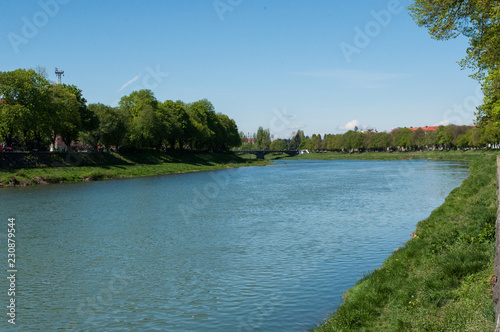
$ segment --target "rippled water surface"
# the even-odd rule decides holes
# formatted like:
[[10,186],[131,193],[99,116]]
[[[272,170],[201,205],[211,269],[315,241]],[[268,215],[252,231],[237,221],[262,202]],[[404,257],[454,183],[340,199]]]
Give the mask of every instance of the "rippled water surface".
[[[94,331],[305,331],[312,328],[340,304],[342,293],[366,273],[376,268],[398,247],[409,239],[418,221],[426,218],[469,174],[464,164],[449,162],[405,161],[287,161],[273,166],[243,168],[220,171],[79,184],[69,184],[0,190],[0,215],[4,224],[0,239],[5,261],[2,266],[7,270],[7,217],[16,217],[17,281],[16,298],[18,309],[15,329],[26,331],[85,330]],[[0,296],[4,309],[8,303],[8,284],[5,277]],[[9,328],[5,308],[0,326]]]

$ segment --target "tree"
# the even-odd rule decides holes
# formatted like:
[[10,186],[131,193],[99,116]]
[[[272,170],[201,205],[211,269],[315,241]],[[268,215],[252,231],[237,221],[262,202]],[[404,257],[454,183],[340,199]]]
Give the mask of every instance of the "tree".
[[164,137],[162,130],[164,129],[162,121],[159,114],[149,105],[145,105],[137,116],[133,118],[129,130],[130,140],[132,144],[138,147],[149,147],[160,148]]
[[413,132],[411,139],[412,146],[421,147],[425,146],[425,133],[423,129],[421,128],[419,128],[414,131]]
[[239,132],[239,133],[241,144],[239,145],[241,145],[247,142],[247,138],[245,133],[242,131]]
[[470,132],[467,132],[467,133],[461,136],[457,139],[457,147],[460,148],[470,147],[471,146],[470,141]]
[[498,129],[498,123],[491,121],[489,121],[480,128],[481,132],[480,132],[482,139],[480,140],[484,142],[484,144],[492,143],[496,143],[500,141],[500,132]]
[[317,135],[315,134],[314,133],[308,143],[308,145],[307,147],[312,150],[317,150],[321,149],[323,140],[322,142],[321,135],[319,134]]
[[121,110],[100,103],[96,104],[92,104],[88,105],[88,109],[98,118],[98,128],[81,134],[81,138],[87,143],[92,145],[96,149],[99,144],[103,145],[109,148],[112,146],[119,147],[122,143],[127,134],[126,121],[126,114]]
[[175,148],[177,146],[182,150],[187,142],[195,140],[196,136],[196,129],[187,110],[186,105],[181,101],[175,101],[168,100],[163,103],[162,107],[171,115],[171,121],[172,131],[169,144],[171,148]]
[[455,129],[456,126],[452,125],[450,125],[445,127],[444,139],[444,143],[447,148],[453,148],[455,145],[456,147],[456,137],[457,137]]
[[51,126],[53,130],[52,143],[55,144],[56,135],[60,135],[63,141],[70,151],[71,149],[71,143],[77,140],[82,124],[79,110],[81,105],[76,96],[62,85],[57,84],[53,84],[50,88],[51,103],[50,108],[52,113],[51,120]]
[[391,146],[392,138],[390,134],[385,132],[381,132],[376,134],[376,147],[379,149],[386,149]]
[[270,148],[272,150],[287,150],[288,148],[288,142],[284,140],[278,139],[276,140],[275,140],[271,143]]
[[350,150],[354,148],[353,141],[353,136],[357,133],[352,130],[348,130],[344,135],[345,139],[343,143],[344,143],[342,147],[343,150]]
[[229,118],[228,116],[224,114],[218,113],[217,116],[219,121],[218,122],[221,128],[221,133],[220,138],[218,142],[220,150],[228,150],[235,147],[239,146],[241,143],[241,138],[236,124],[234,120]]
[[469,145],[473,147],[478,147],[486,145],[486,140],[482,135],[480,129],[476,127],[472,127],[468,132],[470,137]]
[[122,97],[119,103],[119,107],[130,114],[133,118],[138,117],[142,110],[144,110],[147,106],[151,109],[156,110],[158,106],[158,102],[154,95],[153,91],[146,89],[138,91],[134,91],[127,96]]
[[483,85],[484,101],[483,105],[479,106],[478,108],[476,124],[484,130],[491,132],[493,130],[500,134],[500,70],[494,70],[485,80]]
[[409,7],[410,13],[414,20],[419,26],[427,28],[431,36],[438,40],[447,40],[458,36],[463,35],[469,39],[469,46],[465,60],[461,60],[461,66],[477,70],[476,78],[482,78],[484,73],[496,68],[500,60],[500,12],[498,9],[498,2],[495,0],[456,0],[452,1],[448,0],[444,1],[428,0],[415,0],[414,4]]
[[399,147],[408,149],[409,148],[413,146],[412,142],[412,138],[413,132],[408,128],[403,128],[394,132],[393,141],[393,145]]
[[167,138],[168,134],[168,124],[166,119],[166,115],[159,110],[159,103],[151,90],[144,89],[139,91],[133,91],[130,95],[122,97],[119,103],[121,111],[125,114],[128,114],[128,120],[127,124],[128,130],[128,139],[131,144],[138,147],[153,147],[159,149]]
[[345,145],[346,136],[341,134],[336,134],[338,135],[333,135],[328,141],[327,148],[330,150],[343,150]]
[[364,134],[356,130],[352,136],[352,148],[359,150],[363,149],[363,142]]
[[437,132],[431,131],[433,132],[428,132],[425,134],[424,143],[425,141],[424,145],[431,148],[432,149],[434,149],[436,145],[435,141],[436,133]]
[[363,146],[365,149],[372,150],[376,149],[377,147],[375,143],[375,141],[377,134],[373,132],[367,132],[363,134]]
[[415,0],[414,4],[409,7],[411,15],[417,24],[427,28],[432,37],[438,40],[446,40],[462,35],[469,39],[469,46],[466,52],[466,57],[460,62],[461,68],[468,68],[475,71],[472,77],[483,83],[484,105],[480,107],[477,116],[477,123],[481,128],[491,123],[495,131],[500,133],[499,105],[500,87],[500,74],[499,70],[500,60],[500,12],[497,0],[448,0],[444,1],[428,0]]
[[271,143],[271,138],[270,131],[269,129],[265,129],[261,126],[258,128],[256,140],[257,147],[258,149],[262,149],[269,150]]
[[81,131],[91,131],[98,128],[99,122],[97,117],[87,106],[87,100],[83,97],[81,89],[74,85],[63,84],[63,86],[66,90],[75,95],[76,99],[79,104],[78,110],[80,114],[81,124]]
[[44,139],[50,135],[50,127],[51,115],[49,109],[51,100],[49,94],[49,90],[50,84],[44,77],[32,70],[19,69],[9,72],[0,72],[0,97],[4,100],[1,105],[0,126],[0,134],[7,142],[7,144],[11,144],[15,137],[22,140],[25,147],[31,148],[39,146],[43,144]]
[[290,148],[293,150],[299,149],[301,142],[305,137],[304,133],[302,130],[298,130],[296,134],[294,135],[292,139]]
[[441,124],[435,132],[434,140],[433,144],[436,146],[442,147],[446,148],[445,143],[446,145],[446,140],[445,136],[446,130],[445,126],[442,125]]
[[190,144],[192,149],[210,149],[214,147],[216,133],[213,130],[214,126],[214,119],[215,113],[213,105],[206,98],[198,101],[188,104],[188,112],[194,127],[194,135],[192,136]]
[[23,116],[27,112],[24,106],[17,104],[13,105],[2,103],[0,106],[0,139],[4,139],[8,147],[13,145],[14,137],[20,133],[22,129],[21,120]]

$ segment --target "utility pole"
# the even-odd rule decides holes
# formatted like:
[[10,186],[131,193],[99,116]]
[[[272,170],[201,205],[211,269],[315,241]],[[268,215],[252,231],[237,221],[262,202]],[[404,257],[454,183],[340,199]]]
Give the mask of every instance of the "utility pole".
[[58,79],[58,84],[61,84],[61,76],[65,75],[64,74],[64,71],[60,70],[59,71],[57,67],[55,70],[55,74],[57,75]]

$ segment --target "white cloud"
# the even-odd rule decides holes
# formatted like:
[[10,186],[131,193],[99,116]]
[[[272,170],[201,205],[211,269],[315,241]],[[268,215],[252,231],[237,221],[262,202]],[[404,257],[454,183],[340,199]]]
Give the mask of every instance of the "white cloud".
[[441,125],[446,126],[450,124],[451,123],[447,120],[443,120],[441,121],[436,124],[433,125],[435,126],[439,126]]
[[350,130],[354,130],[356,126],[357,127],[359,128],[360,124],[361,123],[357,120],[354,120],[350,121],[346,124],[343,126],[338,127],[341,129]]

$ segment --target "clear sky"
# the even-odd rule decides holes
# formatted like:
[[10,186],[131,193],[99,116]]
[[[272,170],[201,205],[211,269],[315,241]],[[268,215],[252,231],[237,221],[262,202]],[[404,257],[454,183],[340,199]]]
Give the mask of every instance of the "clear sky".
[[405,8],[412,2],[408,0],[173,0],[41,0],[1,1],[0,72],[24,68],[46,67],[51,79],[55,81],[54,67],[66,71],[62,83],[74,84],[80,88],[88,102],[116,106],[120,98],[135,90],[150,88],[161,102],[168,99],[190,102],[206,98],[214,104],[216,111],[226,114],[235,120],[240,130],[252,133],[260,126],[270,128],[275,137],[286,137],[299,128],[307,134],[341,133],[354,126],[389,131],[396,127],[444,124],[473,124],[475,107],[482,99],[477,82],[468,77],[471,72],[461,71],[457,62],[465,56],[468,40],[435,41],[412,21]]

